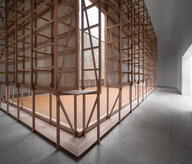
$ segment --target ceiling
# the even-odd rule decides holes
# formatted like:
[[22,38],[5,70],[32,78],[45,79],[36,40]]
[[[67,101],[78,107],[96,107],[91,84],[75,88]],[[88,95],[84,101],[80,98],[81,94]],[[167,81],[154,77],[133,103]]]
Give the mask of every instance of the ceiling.
[[[182,33],[184,29],[184,25],[185,25],[190,13],[192,10],[192,0],[145,0],[147,6],[157,35],[159,43],[159,48],[163,49],[167,49],[172,48],[177,49],[180,43],[182,37]],[[158,55],[162,55],[164,54],[160,54]]]
[[158,40],[158,67],[157,71],[158,75],[158,85],[160,86],[177,87],[177,64],[178,60],[177,57],[186,51],[189,46],[192,42],[192,0],[145,0],[146,5],[148,9]]

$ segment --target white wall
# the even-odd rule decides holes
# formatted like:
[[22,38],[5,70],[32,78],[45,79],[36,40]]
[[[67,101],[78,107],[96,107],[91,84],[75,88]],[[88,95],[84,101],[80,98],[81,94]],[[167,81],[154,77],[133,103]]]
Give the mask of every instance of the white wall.
[[[182,55],[183,57],[190,46],[191,44],[192,46],[192,20],[191,22],[192,18],[192,11],[191,9],[184,25],[184,29],[183,29],[181,41],[179,50],[178,63],[177,61],[178,67],[178,72],[177,89],[178,89],[181,94],[182,92],[182,70],[181,72],[182,68]],[[191,53],[188,53],[188,55],[192,55],[192,51]]]
[[182,93],[182,55],[180,55],[179,57],[178,55],[177,64],[177,71],[178,69],[177,74],[178,74],[177,77],[177,88],[180,93]]
[[158,86],[178,88],[182,88],[179,83],[179,79],[181,79],[181,64],[178,60],[178,56],[182,57],[192,42],[192,12],[191,8],[192,4],[192,0],[145,0],[147,6],[149,11],[150,16],[156,32],[158,40],[158,63],[157,74],[158,72],[157,79],[158,77],[157,84]]
[[181,94],[184,95],[190,95],[191,85],[191,62],[190,57],[183,57],[182,62],[182,85]]
[[[177,59],[175,55],[176,53],[175,49],[171,50],[170,48],[165,49],[161,48],[158,53],[159,53],[157,67],[157,86],[162,87],[167,87],[176,88],[177,86]],[[172,47],[170,46],[168,45],[168,47]]]
[[179,56],[178,59],[178,74],[177,87],[180,93],[185,95],[189,95],[191,93],[192,87],[192,71],[191,73],[192,69],[192,45],[191,45],[184,54]]

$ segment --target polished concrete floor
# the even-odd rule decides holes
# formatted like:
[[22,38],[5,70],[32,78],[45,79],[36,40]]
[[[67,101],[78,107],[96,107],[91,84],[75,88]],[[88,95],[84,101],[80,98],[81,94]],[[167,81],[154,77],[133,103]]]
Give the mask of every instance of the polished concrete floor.
[[0,163],[3,164],[56,164],[71,164],[75,163],[88,164],[192,164],[192,97],[182,96],[178,94],[176,90],[172,89],[164,89],[162,88],[157,90],[149,97],[130,115],[123,120],[120,125],[116,126],[107,136],[102,139],[100,145],[96,145],[91,149],[80,159],[76,159],[70,156],[66,152],[60,151],[56,151],[55,146],[45,139],[38,135],[33,133],[29,129],[1,111],[0,112]]

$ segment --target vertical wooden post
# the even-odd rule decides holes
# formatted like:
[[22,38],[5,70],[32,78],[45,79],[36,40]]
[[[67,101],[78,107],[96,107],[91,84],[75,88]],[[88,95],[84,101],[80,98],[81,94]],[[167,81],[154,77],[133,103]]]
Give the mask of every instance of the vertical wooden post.
[[34,133],[35,129],[35,90],[32,90],[32,130]]
[[52,122],[52,93],[49,93],[49,113],[50,125]]
[[21,88],[17,87],[17,121],[21,120],[20,119],[20,89]]
[[21,88],[21,107],[23,110],[23,95],[24,97],[23,92],[23,88]]
[[[8,19],[6,16],[5,23],[5,41],[6,51],[5,55],[6,53],[5,59],[6,57],[5,64],[5,76],[6,88],[8,85],[8,63],[9,65],[8,58]],[[8,7],[8,3],[9,2],[5,1],[5,15],[9,14],[8,13],[9,8]],[[6,100],[7,102],[7,99]]]
[[33,28],[34,22],[33,18],[34,20],[33,16],[34,12],[33,14],[34,6],[34,0],[30,0],[31,5],[30,14],[30,36],[31,34],[30,39],[30,51],[31,55],[30,53],[31,57],[30,55],[31,68],[30,72],[31,80],[31,89],[34,89],[33,70],[34,64],[33,60],[34,62],[33,53],[33,46],[34,48],[33,39],[34,39],[33,36]]
[[55,94],[57,92],[57,88],[58,74],[58,25],[57,21],[58,15],[58,2],[57,0],[53,0],[54,4],[54,90]]
[[77,95],[74,95],[74,132],[75,130],[74,134],[76,137],[77,133]]
[[[25,58],[25,53],[24,54],[23,52],[22,59],[22,69],[25,70],[25,63],[26,65]],[[23,38],[22,41],[22,51],[25,52],[26,49],[25,46],[26,46],[25,41],[27,39]],[[24,85],[25,83],[25,71],[22,72],[22,79],[23,77],[22,82]],[[24,37],[25,33],[25,25],[24,27],[25,22],[23,22],[22,34]],[[24,7],[22,7],[22,12],[24,12]],[[25,16],[22,16],[23,19]],[[23,91],[23,90],[24,89],[20,90]]]
[[107,118],[109,118],[109,87],[107,87]]
[[134,77],[134,36],[135,38],[134,33],[134,8],[133,4],[134,5],[132,0],[131,1],[131,79],[130,94],[130,112],[132,112],[132,107],[133,97],[133,93]]
[[[143,72],[141,73],[143,73],[142,80],[142,101],[144,101],[144,97],[145,89],[144,91],[145,84],[144,86],[145,78],[145,61],[144,63],[145,57],[145,10],[143,5],[143,18],[142,23],[143,21],[142,30],[143,45],[141,46],[143,46],[142,51],[142,56],[143,62],[142,63],[143,67],[142,68]],[[143,2],[144,4],[144,0],[142,0]]]
[[56,135],[57,133],[56,138],[57,136],[56,140],[57,139],[56,141],[57,145],[57,149],[59,149],[60,145],[60,106],[59,95],[56,95],[56,121],[57,125],[56,123],[57,132]]
[[84,5],[84,0],[81,0],[81,88],[84,89],[85,89],[84,84],[84,10],[83,3]]
[[83,135],[85,135],[85,131],[86,121],[86,95],[83,95]]
[[[147,76],[146,85],[146,99],[148,96],[148,90],[149,92],[148,87],[148,78]],[[148,73],[148,72],[147,71],[147,73]]]
[[30,57],[31,61],[30,59],[31,68],[30,72],[31,78],[31,87],[32,91],[31,89],[32,95],[32,130],[34,133],[35,129],[35,97],[34,82],[34,74],[33,76],[34,70],[33,71],[34,63],[33,47],[34,48],[33,38],[34,40],[33,35],[34,19],[34,0],[30,0],[31,7],[30,10],[30,36],[31,34],[30,39],[30,54],[31,52],[30,56],[31,55]]
[[9,85],[6,85],[6,103],[7,107],[6,105],[7,109],[6,108],[7,112],[8,114],[9,112],[9,100],[10,96],[10,92],[9,88],[10,90]]
[[137,105],[139,105],[140,101],[140,83],[137,83]]
[[[109,19],[106,13],[105,16],[105,42],[106,40],[105,45],[105,85],[107,88],[107,98],[106,102],[107,100],[106,106],[107,112],[106,110],[107,116],[108,119],[109,117],[109,93],[108,78],[108,56],[107,58],[108,52],[108,46],[107,42],[108,38],[108,32],[107,27],[108,19]],[[108,11],[107,7],[106,10],[107,11]]]
[[[55,65],[54,60],[54,47],[52,44],[51,49],[51,67],[52,65],[51,72],[51,86],[49,87],[54,88],[54,63]],[[51,25],[51,41],[53,45],[54,43],[54,23],[56,22],[53,21],[52,22]],[[50,16],[51,18],[52,19],[50,20],[54,20],[54,7],[52,7],[50,12],[51,12]],[[53,2],[53,0],[52,0],[52,4]]]
[[[140,9],[139,9],[138,10],[139,17],[138,20],[138,50],[139,48],[138,53],[137,59],[138,65],[138,77],[137,82],[138,80],[137,85],[137,105],[139,105],[140,101],[140,79],[141,69],[140,65],[141,65],[140,61],[141,55],[140,56],[141,50],[140,51],[141,47],[141,43],[140,38],[141,30],[140,25],[141,27],[140,23],[141,19],[140,21],[141,17],[141,14],[142,16]],[[138,8],[141,8],[140,7],[140,0],[138,0],[137,4]]]
[[98,89],[97,98],[97,142],[100,143],[100,102],[101,86],[101,0],[98,0],[98,14],[99,20],[98,18],[99,23],[98,21],[99,25],[99,39],[98,37],[99,41],[99,50],[98,48],[99,56],[99,73],[98,80],[96,75],[95,75],[97,82],[97,91]]
[[79,65],[79,56],[80,48],[79,48],[80,46],[79,41],[80,37],[79,34],[80,36],[79,25],[79,0],[76,0],[76,89],[79,89],[79,72],[80,74],[79,70],[80,72]]
[[[33,75],[34,75],[33,80],[34,80],[33,83],[34,83],[33,86],[34,88],[37,84],[38,80],[38,71],[36,70],[34,70]],[[35,65],[35,69],[37,69],[38,65],[37,61],[38,59],[38,55],[36,51],[33,51],[34,59],[33,65]],[[37,15],[36,13],[33,13],[33,22],[32,20],[33,24],[33,28],[36,29],[37,27],[37,18],[38,20]],[[33,33],[34,40],[33,41],[33,49],[36,49],[37,47],[37,40],[38,38],[36,33]],[[37,8],[37,0],[33,0],[34,5],[33,6],[33,7],[34,12]]]
[[121,2],[122,4],[121,0],[119,0],[119,12],[118,10],[119,14],[119,116],[118,120],[119,124],[121,120],[121,116],[122,102],[122,13],[121,8],[122,10],[121,6]]
[[130,112],[132,112],[132,81],[131,84],[129,87],[129,98],[130,108]]
[[100,143],[100,93],[98,93],[97,96],[97,142]]
[[2,94],[1,83],[0,86],[0,109],[2,106]]
[[14,101],[15,97],[15,87],[13,85],[12,90],[12,101]]
[[121,119],[121,115],[122,103],[122,88],[123,87],[119,88],[119,116],[118,121],[120,124]]
[[[15,55],[14,53],[15,57],[14,55],[15,61],[14,65],[15,63],[15,84],[18,88],[18,59],[19,61],[18,54],[18,20],[17,16],[18,18],[17,11],[17,0],[14,0],[14,6],[15,20],[15,46],[14,44],[15,48]],[[13,100],[14,98],[14,92],[13,94]],[[13,86],[13,90],[15,89]]]

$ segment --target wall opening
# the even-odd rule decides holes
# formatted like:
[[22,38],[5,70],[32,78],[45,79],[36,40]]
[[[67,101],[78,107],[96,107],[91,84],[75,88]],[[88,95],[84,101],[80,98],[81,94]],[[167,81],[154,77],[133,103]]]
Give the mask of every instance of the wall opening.
[[182,58],[182,87],[181,91],[183,92],[180,92],[184,95],[192,95],[192,44],[185,53]]
[[[101,85],[104,85],[105,71],[105,15],[102,11],[101,14],[101,61]],[[86,28],[89,26],[93,26],[99,23],[99,10],[97,6],[96,6],[88,8],[86,13],[84,10],[83,14],[84,20],[83,19],[84,24],[84,28]],[[84,84],[86,88],[96,87],[96,81],[94,73],[94,71],[87,71],[85,72],[84,73],[84,78],[83,76],[84,82]],[[99,45],[99,28],[98,26],[94,28],[92,28],[90,29],[91,37],[92,42],[95,47]],[[85,68],[93,68],[93,60],[91,54],[91,50],[89,50],[83,53],[85,54],[84,58]],[[80,40],[82,37],[82,11],[82,0],[79,0],[79,22],[80,36]],[[84,35],[84,47],[86,48],[91,48],[89,34],[88,30],[85,30]],[[81,66],[82,62],[81,61],[82,53],[81,49],[82,49],[81,43],[82,45],[82,41],[80,41],[80,56],[79,60],[80,60],[79,64],[79,68],[83,67]],[[94,48],[94,52],[95,60],[98,61],[99,55],[99,51],[95,49]],[[85,4],[83,4],[87,7],[88,6],[95,5],[89,0],[84,0]],[[82,74],[81,69],[79,69],[80,81],[82,80]],[[97,68],[99,64],[96,61],[96,63]],[[87,13],[88,20],[86,19],[86,15]]]

